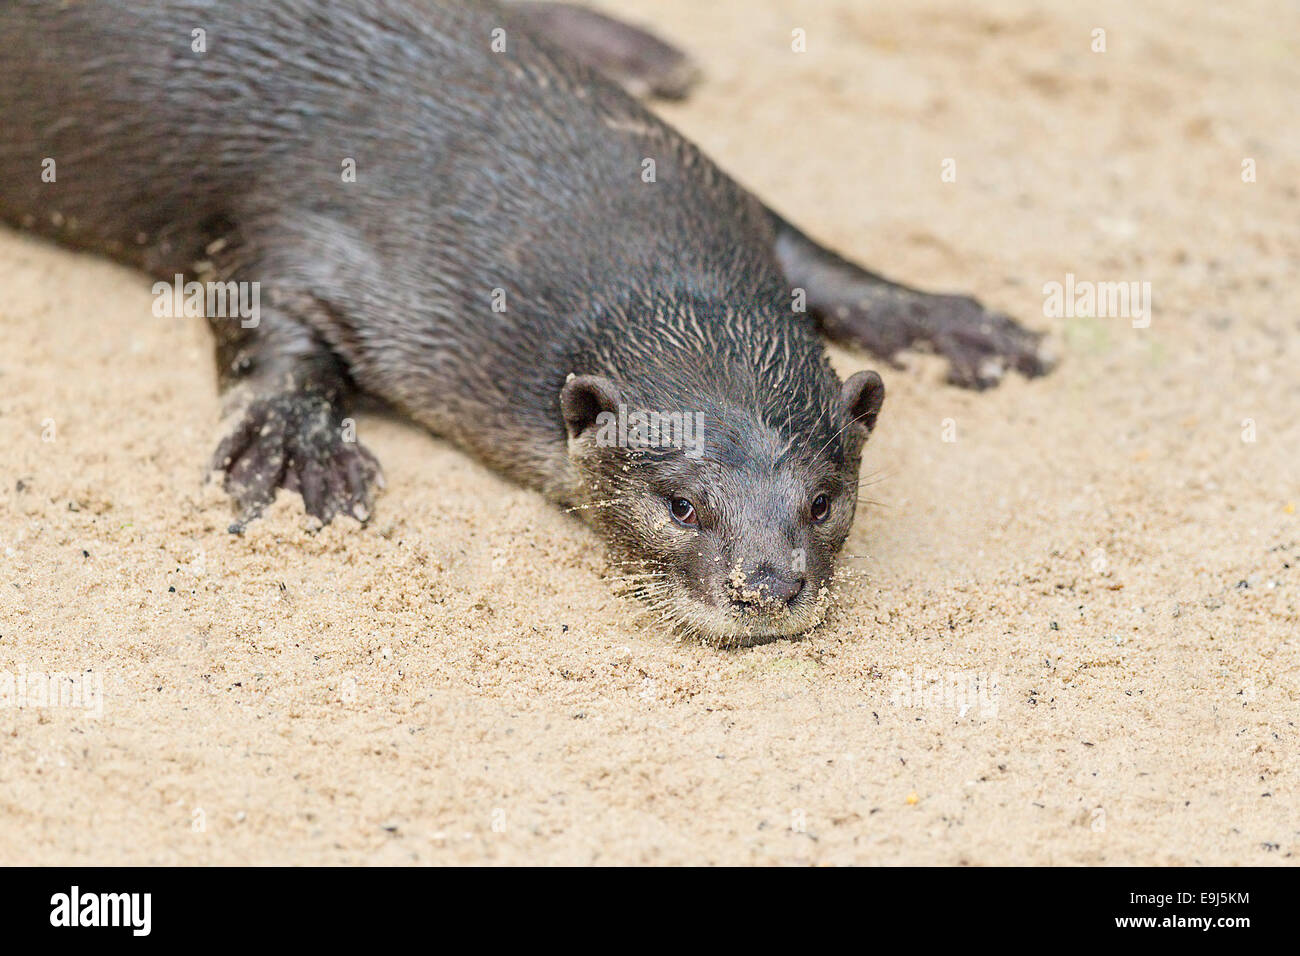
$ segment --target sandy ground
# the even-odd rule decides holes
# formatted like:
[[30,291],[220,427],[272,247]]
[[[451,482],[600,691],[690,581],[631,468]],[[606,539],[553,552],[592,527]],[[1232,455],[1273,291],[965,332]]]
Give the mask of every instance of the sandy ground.
[[[1300,264],[1299,10],[1280,0],[1190,12],[1184,3],[769,2],[656,2],[660,28],[704,62],[709,78],[690,102],[663,111],[723,164],[809,230],[876,268],[931,288],[967,289],[1058,337],[1065,360],[1054,377],[978,395],[943,386],[933,358],[885,372],[890,396],[863,468],[880,473],[848,543],[850,578],[829,621],[807,637],[734,652],[678,643],[637,626],[637,605],[610,592],[596,540],[579,523],[419,430],[387,417],[364,417],[359,432],[385,465],[389,486],[369,527],[343,522],[313,535],[290,495],[243,538],[228,536],[225,500],[199,483],[218,422],[208,332],[193,320],[155,320],[145,277],[8,232],[0,234],[0,430],[0,672],[86,672],[102,685],[102,715],[74,707],[0,706],[0,863],[596,863],[1293,864],[1300,849],[1297,605],[1300,601],[1300,335],[1293,279]],[[1091,280],[1151,282],[1155,315],[1145,330],[1122,318],[1044,318],[1042,286],[1069,273]],[[881,363],[837,350],[841,373]],[[807,30],[807,53],[790,52],[792,28]],[[1090,50],[1095,27],[1106,29],[1107,52]],[[940,181],[945,158],[956,160],[957,182]],[[1242,182],[1244,158],[1255,159],[1257,182]],[[608,5],[637,18],[632,0]]]

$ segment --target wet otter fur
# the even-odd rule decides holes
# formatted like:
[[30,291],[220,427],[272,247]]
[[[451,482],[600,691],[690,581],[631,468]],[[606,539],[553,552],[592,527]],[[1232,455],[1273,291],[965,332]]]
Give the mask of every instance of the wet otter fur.
[[[209,315],[231,427],[213,459],[238,510],[237,530],[286,487],[319,519],[369,515],[381,472],[343,422],[357,392],[377,396],[521,483],[586,517],[604,539],[619,572],[675,629],[722,641],[805,631],[822,619],[833,564],[854,518],[861,451],[884,401],[880,376],[863,371],[841,384],[826,361],[820,332],[886,356],[920,343],[947,355],[954,383],[984,388],[1011,367],[1039,375],[1038,337],[965,297],[930,295],[892,284],[820,247],[736,184],[690,144],[565,43],[540,10],[429,0],[141,0],[68,4],[0,0],[0,218],[157,275],[259,284],[263,306],[256,325]],[[677,447],[602,440],[602,426],[629,409],[680,413],[702,422],[702,455]],[[52,157],[58,177],[41,175]]]

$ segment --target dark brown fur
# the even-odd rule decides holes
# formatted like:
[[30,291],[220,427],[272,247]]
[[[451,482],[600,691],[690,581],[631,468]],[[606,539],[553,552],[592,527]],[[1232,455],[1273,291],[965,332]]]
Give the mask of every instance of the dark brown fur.
[[[256,329],[211,316],[221,379],[238,421],[215,458],[244,521],[256,515],[282,486],[301,492],[307,510],[327,521],[339,512],[368,515],[379,468],[340,425],[357,390],[380,397],[520,482],[590,516],[620,561],[673,622],[713,635],[785,632],[812,626],[824,605],[824,585],[853,518],[859,454],[884,397],[877,375],[863,372],[841,388],[822,351],[818,331],[891,355],[921,341],[948,355],[959,384],[990,385],[1008,364],[1037,375],[1036,336],[965,298],[931,296],[891,284],[818,246],[747,193],[685,140],[562,44],[538,13],[433,0],[142,0],[69,4],[0,0],[0,217],[168,278],[176,274],[260,283],[264,307]],[[618,406],[701,413],[709,436],[703,459],[596,444],[596,416]],[[700,522],[683,532],[664,505],[690,494]],[[809,520],[810,502],[828,489],[835,505],[823,523]],[[806,288],[809,312],[792,311],[792,287]],[[57,161],[57,182],[40,178],[46,157]],[[206,30],[206,53],[191,49],[195,29]],[[344,182],[341,166],[355,159],[356,182]],[[506,50],[490,47],[497,27],[505,30]],[[768,609],[768,592],[797,595]],[[642,180],[645,159],[655,161],[654,182]]]

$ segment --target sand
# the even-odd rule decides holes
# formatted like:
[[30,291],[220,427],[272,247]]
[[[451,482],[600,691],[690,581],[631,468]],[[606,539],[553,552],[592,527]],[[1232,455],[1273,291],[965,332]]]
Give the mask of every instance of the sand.
[[[153,318],[146,277],[12,232],[0,232],[0,430],[0,673],[74,673],[97,706],[0,706],[0,863],[1280,864],[1300,853],[1297,605],[1300,601],[1300,334],[1293,279],[1300,266],[1300,133],[1295,124],[1300,10],[1279,0],[1190,12],[1185,3],[895,3],[655,3],[660,30],[700,58],[708,77],[692,99],[661,112],[785,214],[856,259],[925,288],[966,290],[1054,335],[1064,360],[1052,377],[975,395],[943,385],[941,362],[920,356],[893,370],[867,355],[832,351],[839,372],[882,367],[890,394],[863,468],[874,475],[850,540],[839,605],[809,636],[736,651],[679,643],[638,623],[638,605],[610,590],[598,541],[575,520],[402,420],[366,414],[358,433],[384,464],[389,485],[368,527],[344,520],[315,534],[289,494],[243,537],[227,535],[228,504],[200,479],[219,433],[209,334],[198,320]],[[1044,317],[1043,285],[1070,274],[1085,280],[1151,282],[1152,319]],[[625,0],[604,6],[643,21],[650,9]],[[807,30],[807,53],[790,52],[793,28]],[[1106,29],[1106,53],[1090,50],[1096,27]],[[943,160],[955,159],[956,182],[941,181]]]

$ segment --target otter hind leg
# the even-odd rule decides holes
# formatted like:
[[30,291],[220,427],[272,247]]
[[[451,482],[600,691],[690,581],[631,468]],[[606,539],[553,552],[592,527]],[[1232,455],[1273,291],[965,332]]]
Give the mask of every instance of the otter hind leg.
[[[227,418],[234,422],[212,458],[211,471],[224,474],[223,486],[232,499],[237,517],[229,530],[238,533],[273,501],[280,487],[301,494],[305,511],[326,523],[343,513],[364,521],[369,517],[375,491],[383,486],[382,472],[374,456],[356,440],[352,423],[344,417],[354,390],[343,363],[312,330],[310,323],[290,309],[264,309],[255,327],[247,327],[235,318],[208,318],[217,341],[217,361]],[[312,308],[311,300],[306,298],[297,308]]]
[[518,0],[508,6],[528,31],[550,42],[622,86],[636,97],[654,96],[669,99],[683,99],[700,77],[700,70],[685,53],[646,31],[592,10],[571,3]]
[[893,363],[901,350],[916,346],[925,346],[949,360],[948,382],[967,388],[982,389],[996,385],[1011,368],[1033,378],[1049,371],[1053,364],[1045,351],[1042,334],[1025,328],[1009,317],[989,310],[969,296],[927,293],[899,285],[859,267],[818,244],[773,213],[776,229],[775,253],[790,285],[806,290],[808,308],[826,336],[837,343],[868,350]]

